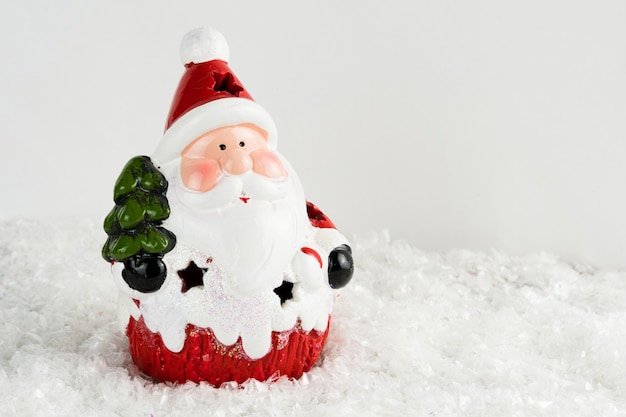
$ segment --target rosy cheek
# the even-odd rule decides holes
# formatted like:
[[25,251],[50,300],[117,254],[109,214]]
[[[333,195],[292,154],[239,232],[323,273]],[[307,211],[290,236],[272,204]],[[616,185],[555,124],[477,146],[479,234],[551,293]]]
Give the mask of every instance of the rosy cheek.
[[275,153],[267,149],[260,149],[252,152],[250,155],[253,161],[253,171],[261,175],[271,178],[279,178],[287,176],[287,172],[284,166]]
[[183,157],[181,160],[181,178],[185,186],[189,189],[194,191],[205,192],[211,190],[217,183],[221,176],[221,170],[218,161],[211,159],[194,159]]

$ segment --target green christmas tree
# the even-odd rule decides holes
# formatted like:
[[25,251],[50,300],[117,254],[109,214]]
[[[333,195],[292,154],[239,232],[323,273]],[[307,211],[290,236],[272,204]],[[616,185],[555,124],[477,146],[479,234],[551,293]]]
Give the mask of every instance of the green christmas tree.
[[106,217],[104,223],[104,229],[108,236],[102,250],[102,255],[108,262],[124,262],[125,268],[123,275],[128,284],[135,289],[145,292],[157,291],[165,278],[165,266],[161,259],[168,252],[172,250],[176,243],[175,235],[160,225],[169,217],[170,210],[166,195],[168,184],[166,179],[147,156],[138,156],[131,159],[123,169],[115,184],[114,191],[114,199],[115,205]]

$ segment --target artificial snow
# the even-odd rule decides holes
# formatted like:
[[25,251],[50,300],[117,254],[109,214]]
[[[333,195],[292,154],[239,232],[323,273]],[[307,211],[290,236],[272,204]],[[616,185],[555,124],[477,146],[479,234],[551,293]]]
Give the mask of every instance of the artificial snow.
[[335,306],[329,338],[319,363],[299,381],[283,379],[270,383],[251,381],[240,386],[228,385],[218,389],[208,385],[155,383],[141,376],[130,360],[127,342],[117,323],[117,290],[99,250],[106,238],[99,221],[83,219],[71,222],[8,221],[0,225],[0,416],[130,416],[134,417],[215,416],[572,416],[623,416],[626,412],[626,272],[569,264],[545,253],[516,257],[497,251],[486,253],[458,250],[442,253],[424,252],[380,233],[351,239],[357,268],[353,280],[343,291]]

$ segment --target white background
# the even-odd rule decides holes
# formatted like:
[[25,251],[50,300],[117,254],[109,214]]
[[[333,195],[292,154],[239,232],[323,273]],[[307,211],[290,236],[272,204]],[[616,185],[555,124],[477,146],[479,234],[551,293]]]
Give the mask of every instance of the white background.
[[104,216],[112,206],[112,185],[125,162],[134,155],[151,154],[161,135],[171,98],[183,69],[178,57],[179,40],[191,28],[210,24],[224,33],[231,48],[230,66],[259,104],[272,114],[279,129],[279,149],[299,172],[309,199],[319,205],[347,236],[389,229],[392,239],[404,239],[425,250],[444,250],[452,248],[501,249],[513,254],[548,251],[574,262],[587,262],[601,266],[626,267],[626,168],[626,2],[616,1],[355,1],[332,2],[110,1],[4,1],[0,7],[0,96],[2,159],[0,166],[0,219],[65,217],[91,215]]

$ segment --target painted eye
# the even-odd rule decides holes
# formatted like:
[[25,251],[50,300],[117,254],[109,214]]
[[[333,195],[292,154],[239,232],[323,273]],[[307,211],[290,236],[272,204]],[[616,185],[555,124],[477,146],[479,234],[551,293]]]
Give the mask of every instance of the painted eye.
[[220,144],[219,146],[220,150],[224,150],[226,149],[226,145],[224,144]]
[[240,143],[239,141],[239,147],[244,147],[245,146],[245,142],[241,141]]

